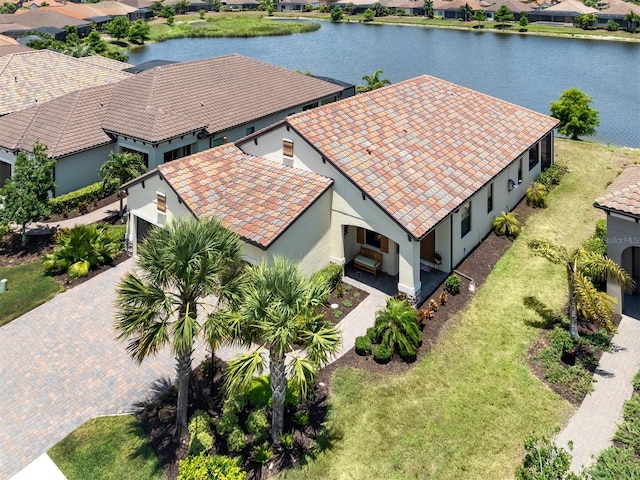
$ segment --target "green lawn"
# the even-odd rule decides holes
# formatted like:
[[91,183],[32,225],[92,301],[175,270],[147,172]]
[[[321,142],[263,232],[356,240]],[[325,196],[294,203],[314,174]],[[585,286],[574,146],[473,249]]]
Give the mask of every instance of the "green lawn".
[[409,372],[395,376],[377,377],[350,369],[340,369],[335,373],[331,399],[332,408],[329,423],[336,435],[329,447],[306,466],[287,473],[283,477],[289,479],[321,479],[374,478],[397,479],[430,478],[445,479],[509,479],[523,454],[522,440],[529,434],[548,434],[566,420],[572,411],[570,404],[557,396],[528,371],[525,361],[528,348],[540,331],[532,325],[540,319],[523,305],[523,298],[531,294],[552,309],[560,310],[566,302],[565,274],[562,268],[530,255],[526,246],[528,239],[542,237],[568,245],[575,245],[588,237],[601,213],[592,207],[593,201],[616,175],[622,164],[640,160],[640,153],[581,142],[558,140],[556,144],[556,157],[565,160],[571,170],[561,185],[552,192],[549,209],[537,211],[530,217],[520,237],[498,263],[467,309],[455,317],[434,350]]
[[154,452],[146,442],[146,438],[137,420],[131,414],[122,416],[104,417],[92,419],[74,431],[48,451],[50,457],[69,480],[105,480],[109,479],[146,480],[163,478],[163,473]]
[[30,263],[17,266],[0,268],[0,279],[8,279],[8,290],[0,295],[0,326],[5,324],[45,302],[56,295],[62,289],[61,285],[52,278],[45,275],[42,261],[37,260]]

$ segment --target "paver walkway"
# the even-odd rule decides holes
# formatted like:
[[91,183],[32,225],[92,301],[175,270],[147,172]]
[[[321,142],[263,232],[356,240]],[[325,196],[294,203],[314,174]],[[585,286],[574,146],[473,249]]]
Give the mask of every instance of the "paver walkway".
[[[117,214],[119,209],[119,200],[117,202],[107,205],[81,216],[70,219],[61,220],[56,222],[35,222],[29,225],[27,229],[27,235],[37,235],[49,233],[51,228],[71,228],[79,224],[86,225],[98,222]],[[122,207],[126,209],[127,202],[125,197]]]
[[602,450],[610,446],[618,424],[623,421],[622,413],[624,401],[631,398],[633,392],[632,379],[640,366],[640,320],[624,315],[617,332],[613,339],[614,352],[603,354],[594,377],[596,381],[593,392],[586,397],[580,407],[556,438],[556,444],[567,449],[569,441],[573,442],[572,461],[571,470],[577,473],[585,466],[592,464]]
[[[135,364],[127,354],[124,343],[114,342],[113,305],[115,298],[115,285],[125,272],[133,268],[133,261],[129,260],[66,292],[8,324],[0,329],[0,480],[8,479],[36,459],[70,432],[94,416],[132,411],[135,404],[148,398],[156,385],[169,383],[174,374],[174,360],[166,348],[156,357],[145,360],[142,365]],[[364,334],[373,323],[375,310],[385,303],[385,295],[350,279],[345,280],[371,293],[360,306],[344,318],[340,325],[344,334],[342,350],[336,358],[353,347],[356,336]],[[203,347],[194,353],[194,366],[207,355]],[[238,351],[227,347],[218,353],[229,360]]]

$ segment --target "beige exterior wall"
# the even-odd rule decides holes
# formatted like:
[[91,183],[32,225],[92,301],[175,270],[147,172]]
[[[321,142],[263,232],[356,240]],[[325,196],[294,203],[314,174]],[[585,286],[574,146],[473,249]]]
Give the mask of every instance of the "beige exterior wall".
[[[635,293],[640,292],[640,224],[636,219],[610,212],[607,216],[607,255],[615,262],[622,267],[630,274],[635,275],[636,287]],[[622,288],[616,283],[609,281],[607,283],[607,293],[616,299],[615,309],[616,313],[622,313],[624,305],[624,300]],[[633,263],[633,247],[637,247],[635,258],[635,266]]]

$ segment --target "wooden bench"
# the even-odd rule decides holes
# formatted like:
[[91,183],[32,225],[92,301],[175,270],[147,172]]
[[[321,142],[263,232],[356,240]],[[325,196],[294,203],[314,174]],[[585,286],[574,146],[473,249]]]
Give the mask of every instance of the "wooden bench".
[[358,255],[354,259],[354,265],[355,267],[373,274],[375,278],[377,271],[381,269],[382,263],[382,254],[373,250],[363,247],[361,247]]

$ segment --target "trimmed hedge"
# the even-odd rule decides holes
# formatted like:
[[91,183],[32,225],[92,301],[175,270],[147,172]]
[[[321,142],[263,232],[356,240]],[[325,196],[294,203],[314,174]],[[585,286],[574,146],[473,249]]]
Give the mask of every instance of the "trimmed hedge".
[[369,356],[372,352],[372,344],[371,339],[367,336],[360,336],[355,339],[355,350],[358,355],[363,356]]
[[50,199],[49,203],[52,214],[63,214],[71,211],[77,208],[82,203],[91,203],[107,197],[118,191],[118,181],[113,181],[105,183],[101,181],[82,188],[54,198]]
[[311,277],[311,282],[321,282],[329,286],[329,288],[331,291],[338,287],[341,283],[343,278],[344,272],[343,266],[341,265],[331,263],[326,267],[322,269],[315,272]]
[[388,363],[391,359],[392,354],[390,350],[386,345],[381,344],[376,346],[373,350],[373,355],[374,359],[377,363],[384,364]]

